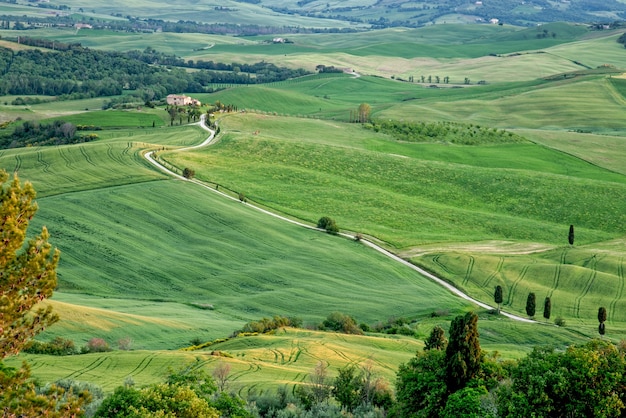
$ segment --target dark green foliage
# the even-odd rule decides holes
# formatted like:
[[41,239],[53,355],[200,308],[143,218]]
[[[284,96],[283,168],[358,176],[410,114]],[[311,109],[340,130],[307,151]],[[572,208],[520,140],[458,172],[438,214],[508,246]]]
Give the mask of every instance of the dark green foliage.
[[55,337],[52,341],[48,342],[33,341],[27,345],[23,351],[32,354],[37,354],[56,355],[60,356],[77,354],[78,352],[73,341],[65,339],[61,337]]
[[225,417],[248,418],[252,418],[253,415],[246,409],[246,402],[237,395],[233,395],[223,391],[221,391],[210,403],[212,407],[213,407],[220,411],[220,416]]
[[360,335],[364,332],[359,328],[355,319],[348,315],[338,312],[333,312],[322,323],[319,328],[323,330],[341,332],[348,334],[353,334]]
[[297,328],[302,326],[302,320],[295,317],[283,317],[276,315],[271,319],[267,318],[263,318],[259,321],[252,321],[244,325],[242,329],[233,333],[233,337],[242,332],[251,333],[263,333],[284,327],[292,327]]
[[544,302],[544,306],[543,317],[547,320],[549,320],[551,315],[551,301],[550,297],[546,297]]
[[87,142],[95,138],[92,136],[85,136],[77,135],[77,126],[59,119],[47,124],[41,124],[35,121],[26,121],[22,124],[16,126],[12,134],[7,135],[0,137],[0,148],[12,148],[30,146],[59,145]]
[[334,219],[330,218],[331,217],[324,216],[318,220],[317,227],[317,228],[324,229],[329,233],[332,234],[337,234],[339,230]]
[[475,145],[493,143],[515,143],[527,141],[518,135],[503,130],[493,129],[476,125],[451,122],[417,122],[419,123],[392,121],[375,121],[365,127],[375,131],[385,133],[400,141],[419,142],[446,142],[465,145]]
[[188,179],[192,179],[195,175],[195,170],[186,167],[183,169],[182,176]]
[[531,292],[528,296],[527,298],[526,307],[526,311],[527,315],[531,318],[534,317],[536,310],[536,298],[535,293]]
[[449,332],[450,337],[448,345],[445,352],[446,354],[445,369],[446,377],[445,381],[450,392],[453,392],[462,388],[472,379],[478,374],[483,357],[479,341],[479,337],[477,325],[478,317],[474,312],[469,312],[463,316],[458,316],[452,320]]
[[598,320],[601,324],[602,323],[606,322],[607,318],[607,311],[605,307],[600,307],[598,311]]
[[607,311],[605,307],[600,307],[598,311],[598,318],[599,324],[598,331],[600,335],[605,335],[606,330],[605,323],[605,322],[607,318]]
[[[159,53],[150,48],[143,52],[133,51],[127,53],[93,50],[77,45],[73,45],[66,50],[49,53],[34,49],[24,50],[13,53],[3,48],[0,54],[0,95],[39,95],[62,96],[69,98],[112,96],[120,95],[125,90],[150,89],[151,95],[150,100],[163,98],[169,93],[187,92],[192,93],[212,90],[211,83],[255,84],[279,81],[308,74],[306,70],[298,69],[294,70],[276,66],[270,63],[262,62],[255,64],[225,64],[209,62],[186,62],[179,58]],[[181,68],[166,68],[165,65],[193,66],[201,71],[188,72]],[[232,71],[237,67],[240,71]],[[251,78],[250,73],[256,74]]]
[[363,331],[390,334],[394,335],[397,334],[410,336],[414,336],[416,332],[412,325],[412,323],[409,319],[401,317],[391,317],[385,322],[381,321],[375,324],[371,327],[365,324],[361,324],[360,327]]
[[437,417],[445,404],[447,392],[446,379],[446,355],[444,351],[438,350],[430,350],[419,353],[406,364],[401,364],[397,372],[396,391],[396,398],[397,402],[394,416],[401,417]]
[[485,395],[487,395],[487,390],[483,386],[479,387],[466,387],[454,393],[449,396],[445,407],[441,413],[440,418],[456,418],[460,417],[467,418],[481,418],[485,416],[481,402]]
[[567,417],[609,417],[620,416],[624,410],[623,400],[626,399],[626,365],[624,353],[608,342],[594,340],[582,346],[571,346],[564,352],[558,352],[551,348],[536,348],[525,358],[519,361],[512,371],[512,384],[500,386],[498,396],[500,416],[523,417]]
[[139,390],[132,387],[121,386],[116,388],[113,394],[104,399],[102,403],[96,412],[95,416],[103,418],[125,417],[132,416],[133,408],[140,402],[141,394]]
[[570,224],[568,236],[568,241],[571,246],[572,244],[573,246],[575,237],[574,232],[574,226]]
[[503,290],[501,286],[497,285],[495,289],[494,296],[494,302],[498,305],[497,312],[499,315],[500,311],[500,306],[503,301]]
[[445,332],[441,326],[435,326],[432,330],[428,338],[425,342],[424,350],[445,350],[447,346],[448,341],[445,337]]
[[351,413],[361,402],[361,377],[358,373],[357,369],[354,365],[350,365],[343,368],[339,369],[339,373],[334,382],[332,394],[342,407]]

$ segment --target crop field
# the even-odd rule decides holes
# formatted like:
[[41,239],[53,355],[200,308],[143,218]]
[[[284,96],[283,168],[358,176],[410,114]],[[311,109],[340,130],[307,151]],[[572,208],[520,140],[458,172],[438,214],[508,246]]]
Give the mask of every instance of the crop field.
[[[268,334],[236,338],[212,345],[205,349],[196,351],[172,351],[146,350],[118,351],[61,357],[34,355],[22,355],[8,360],[9,365],[25,359],[31,364],[32,373],[44,382],[67,378],[83,381],[97,381],[106,392],[111,392],[129,377],[139,386],[162,381],[169,369],[175,370],[187,365],[205,369],[210,374],[219,363],[228,363],[231,367],[229,388],[243,396],[276,390],[280,386],[306,383],[315,366],[320,360],[328,362],[330,376],[334,377],[339,369],[349,364],[370,365],[375,376],[381,376],[393,385],[398,364],[407,362],[423,345],[422,341],[415,338],[396,335],[375,335],[359,336],[284,328]],[[495,351],[510,358],[518,358],[530,350],[523,347],[530,342],[541,343],[547,339],[551,340],[555,347],[564,347],[573,342],[584,342],[588,336],[571,332],[564,328],[527,324],[514,324],[509,321],[499,320],[492,315],[482,313],[479,325],[482,346],[489,352]],[[447,321],[430,320],[418,329],[424,338],[434,325],[449,326]]]
[[[273,36],[233,37],[194,34],[134,33],[46,28],[28,34],[120,51],[150,47],[187,58],[229,62],[269,62],[312,70],[319,64],[353,68],[361,75],[318,74],[272,84],[230,87],[215,93],[192,94],[203,102],[234,104],[242,112],[217,115],[221,132],[215,144],[199,150],[177,150],[203,141],[208,134],[197,125],[172,126],[164,109],[101,110],[108,97],[12,107],[13,95],[0,98],[0,120],[62,120],[101,127],[96,141],[72,145],[0,150],[0,167],[34,183],[40,209],[31,223],[31,235],[46,225],[52,244],[61,250],[58,290],[49,302],[62,319],[37,338],[45,341],[58,336],[74,340],[79,348],[92,338],[105,338],[114,352],[63,357],[20,355],[8,364],[29,360],[35,376],[43,381],[65,378],[94,381],[110,392],[130,375],[139,386],[160,381],[168,370],[191,362],[210,371],[221,361],[233,365],[232,387],[242,395],[304,382],[319,359],[329,360],[332,373],[346,364],[374,363],[374,370],[392,383],[398,366],[413,356],[436,324],[447,329],[452,317],[476,308],[425,277],[358,242],[290,224],[257,211],[253,204],[312,226],[323,216],[333,217],[342,231],[360,234],[441,277],[480,301],[493,305],[494,286],[504,287],[504,310],[524,317],[528,292],[537,294],[536,324],[518,323],[481,308],[479,326],[483,348],[509,358],[519,358],[536,346],[550,342],[558,348],[588,340],[597,334],[597,308],[608,308],[607,338],[614,342],[626,338],[625,252],[626,222],[625,82],[618,68],[626,68],[626,51],[616,40],[620,32],[592,33],[580,26],[557,24],[520,29],[505,25],[436,25],[419,29],[389,29],[356,34],[285,34],[294,44],[264,43]],[[346,123],[361,103],[370,104],[375,121],[460,122],[476,135],[476,145],[464,146],[434,138],[401,140],[362,125]],[[309,330],[338,310],[369,326],[402,317],[410,321],[416,337],[374,334],[358,337]],[[283,329],[271,334],[229,339],[197,351],[181,351],[195,342],[226,338],[246,322],[276,315],[301,317],[307,330]],[[127,13],[173,19],[206,19],[185,0],[174,6],[140,0],[130,3]],[[191,168],[200,184],[173,179],[157,170],[142,155],[149,150],[176,172]],[[485,129],[507,129],[525,138],[511,143],[491,143],[479,137]],[[261,7],[237,1],[218,4],[240,9],[239,22],[258,21]],[[119,2],[94,6],[83,0],[69,0],[67,4],[95,15],[106,16]],[[322,19],[273,16],[267,25],[316,25]],[[450,84],[434,87],[420,76],[450,76]],[[202,11],[229,22],[227,14],[203,3]],[[542,319],[544,297],[552,300],[552,318]],[[566,244],[569,224],[576,226],[575,246]],[[131,351],[119,350],[118,341],[131,338]],[[251,205],[217,194],[244,195]],[[565,328],[553,325],[557,316],[566,322]],[[556,36],[538,38],[545,28]]]
[[[420,152],[415,150],[412,155],[380,153],[349,148],[351,140],[342,147],[310,144],[318,135],[322,138],[331,134],[312,129],[305,131],[298,127],[300,120],[274,118],[275,129],[264,130],[263,116],[247,116],[248,123],[259,131],[259,136],[249,132],[226,134],[216,146],[196,154],[186,153],[169,160],[175,165],[196,167],[198,177],[242,191],[250,198],[294,216],[312,221],[321,213],[326,213],[348,230],[370,233],[398,249],[431,241],[466,241],[474,239],[518,239],[554,243],[562,242],[562,219],[569,219],[585,231],[588,242],[614,238],[623,233],[622,210],[612,196],[623,193],[624,178],[555,152],[536,153],[535,170],[522,170],[528,163],[505,170],[476,166],[463,147],[458,147],[457,162],[427,161],[414,157]],[[505,160],[513,161],[525,145],[502,145],[497,152]],[[560,160],[572,169],[565,178],[553,164],[559,165]],[[496,153],[491,146],[481,158],[487,160]],[[225,118],[222,125],[227,131],[232,118]],[[584,196],[594,195],[593,206]],[[586,205],[574,204],[582,200],[587,201]],[[591,218],[588,213],[604,214]]]

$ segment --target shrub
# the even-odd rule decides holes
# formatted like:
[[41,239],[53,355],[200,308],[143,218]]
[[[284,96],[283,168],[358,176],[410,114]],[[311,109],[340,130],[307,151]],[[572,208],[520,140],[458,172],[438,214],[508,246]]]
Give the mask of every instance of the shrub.
[[362,335],[363,331],[357,326],[355,319],[348,315],[338,312],[332,312],[323,322],[319,327],[321,330],[325,330],[341,332],[348,334]]
[[554,322],[555,322],[556,325],[560,327],[565,327],[566,325],[566,323],[564,319],[560,317],[556,317]]
[[332,218],[325,216],[318,220],[317,227],[318,228],[323,229],[327,232],[331,234],[337,234],[339,231],[338,227],[335,222]]
[[302,326],[302,320],[295,317],[283,317],[276,315],[272,319],[264,318],[258,321],[252,321],[244,325],[244,327],[240,330],[235,331],[232,335],[233,337],[242,333],[264,333],[284,327],[291,327],[298,328]]
[[81,350],[85,353],[102,352],[112,351],[108,344],[104,339],[100,338],[93,338],[88,341],[86,346]]
[[195,175],[195,170],[186,167],[183,169],[182,176],[188,179],[192,179]]
[[118,346],[119,350],[127,351],[131,350],[132,340],[130,337],[126,337],[119,340],[118,341]]
[[32,341],[27,348],[24,349],[24,352],[34,354],[39,354],[56,355],[60,356],[77,354],[77,350],[73,341],[64,339],[60,337],[55,337],[52,341],[46,342]]

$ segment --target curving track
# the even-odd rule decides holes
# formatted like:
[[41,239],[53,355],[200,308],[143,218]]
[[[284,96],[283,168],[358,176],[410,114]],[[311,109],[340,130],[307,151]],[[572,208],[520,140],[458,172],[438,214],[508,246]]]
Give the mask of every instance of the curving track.
[[[359,239],[363,244],[400,263],[414,270],[429,279],[435,282],[448,290],[452,293],[482,308],[490,310],[495,310],[495,308],[471,297],[449,283],[419,267],[414,265],[370,241],[363,239]],[[149,151],[143,155],[150,163],[163,172],[177,179],[194,183],[224,197],[236,201],[240,200],[228,195],[195,179],[188,179],[172,171],[158,162],[153,156],[155,151]],[[291,219],[285,217],[256,206],[252,204],[247,203],[245,204],[251,208],[284,221],[306,228],[326,233],[325,230]],[[183,151],[195,149],[210,145],[215,140],[215,132],[205,125],[206,114],[202,114],[200,122],[195,123],[210,133],[209,137],[200,144],[193,146],[178,149],[178,151]],[[501,311],[501,315],[517,321],[531,323],[541,323],[536,321],[509,313]],[[341,232],[339,235],[354,240],[355,236]]]

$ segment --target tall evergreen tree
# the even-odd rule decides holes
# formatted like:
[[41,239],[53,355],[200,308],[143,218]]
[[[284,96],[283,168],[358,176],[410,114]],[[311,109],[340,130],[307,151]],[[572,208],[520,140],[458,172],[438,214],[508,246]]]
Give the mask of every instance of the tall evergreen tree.
[[543,317],[547,320],[549,320],[551,315],[551,301],[550,297],[546,297],[544,302],[544,306]]
[[450,336],[449,342],[446,351],[446,384],[450,393],[454,392],[464,387],[473,378],[478,374],[482,360],[482,354],[479,341],[479,335],[477,325],[478,317],[474,312],[469,312],[463,316],[457,316],[451,323],[449,332]]
[[607,312],[605,307],[600,307],[598,311],[598,316],[599,326],[598,330],[600,335],[604,335],[605,333],[605,322],[607,318]]
[[526,307],[526,311],[527,315],[531,318],[534,317],[536,310],[536,298],[535,293],[531,292],[528,296],[527,298]]
[[503,302],[503,290],[501,286],[497,285],[495,289],[494,296],[494,301],[497,305],[497,313],[500,314],[501,303]]
[[568,241],[570,245],[573,245],[574,243],[574,225],[570,225],[568,237]]

